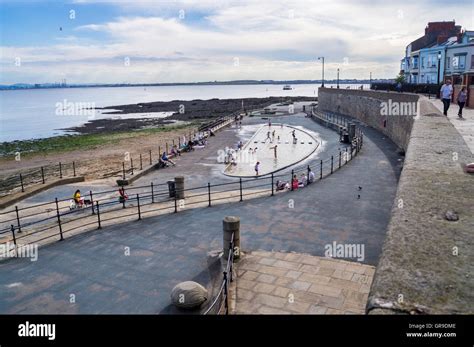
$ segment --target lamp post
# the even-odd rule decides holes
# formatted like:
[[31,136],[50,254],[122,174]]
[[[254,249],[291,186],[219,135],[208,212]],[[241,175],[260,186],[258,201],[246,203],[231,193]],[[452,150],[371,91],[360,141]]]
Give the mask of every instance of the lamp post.
[[324,87],[324,64],[325,58],[323,57],[317,57],[319,58],[317,59],[322,61],[322,83],[321,87],[325,88]]
[[371,89],[372,79],[372,72],[370,72],[369,83],[369,89]]
[[339,89],[339,76],[340,70],[338,67],[337,72],[337,89]]
[[441,56],[441,52],[439,51],[437,56],[438,58],[438,66],[437,81],[438,86],[440,83],[440,68]]

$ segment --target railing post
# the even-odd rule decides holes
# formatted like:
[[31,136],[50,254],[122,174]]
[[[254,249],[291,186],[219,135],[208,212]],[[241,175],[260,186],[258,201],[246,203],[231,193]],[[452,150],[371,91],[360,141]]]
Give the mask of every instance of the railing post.
[[96,206],[98,221],[98,229],[102,229],[101,224],[100,212],[99,205],[99,201],[96,202]]
[[143,170],[142,159],[142,155],[140,152],[140,170]]
[[272,172],[271,177],[271,196],[274,196],[274,175]]
[[331,157],[331,175],[333,172],[333,154]]
[[43,166],[41,166],[41,170],[42,180],[42,184],[45,184],[45,181],[44,170]]
[[125,179],[125,162],[123,162],[122,165],[122,177],[124,181]]
[[73,177],[76,177],[76,174],[75,161],[73,161]]
[[291,184],[291,191],[292,191],[294,190],[293,185],[294,170],[292,170],[291,175],[290,186]]
[[133,158],[130,158],[131,166],[131,175],[134,175]]
[[92,214],[95,214],[94,206],[93,195],[92,191],[90,189],[90,198],[91,204]]
[[141,215],[140,200],[138,192],[136,195],[137,199],[137,203],[138,215],[138,220],[141,220]]
[[175,190],[174,199],[174,213],[177,213],[178,212],[177,205],[177,194]]
[[11,226],[11,230],[14,244],[15,248],[15,254],[18,258],[17,247],[16,238],[13,223]]
[[154,186],[152,181],[151,183],[151,198],[153,204],[154,202]]
[[159,157],[160,159],[162,155],[161,150],[161,146],[158,146]]
[[240,201],[243,201],[242,186],[242,179],[240,176],[239,181],[240,197]]
[[341,154],[342,154],[340,150],[339,152],[339,168],[341,168]]
[[122,208],[126,208],[125,203],[126,199],[125,198],[126,193],[125,192],[124,186],[121,186],[123,194],[122,204]]
[[24,186],[22,174],[20,172],[20,179],[21,187],[21,191],[24,192]]
[[17,220],[18,232],[21,233],[21,227],[20,222],[19,211],[18,206],[15,206],[16,218]]
[[58,199],[56,197],[55,200],[56,208],[58,224],[60,233],[60,241],[64,240],[63,239],[62,228],[60,217],[60,215],[58,203]]
[[209,202],[208,207],[211,207],[211,185],[209,181],[208,184],[208,198]]
[[323,160],[320,160],[320,179],[322,179],[323,175]]
[[225,315],[227,315],[229,314],[228,309],[228,289],[227,276],[227,272],[225,271],[223,272],[224,280],[224,284],[225,302]]
[[60,179],[62,179],[63,178],[62,173],[62,165],[60,161],[59,163],[59,167]]
[[153,151],[149,150],[149,165],[152,165],[152,152]]

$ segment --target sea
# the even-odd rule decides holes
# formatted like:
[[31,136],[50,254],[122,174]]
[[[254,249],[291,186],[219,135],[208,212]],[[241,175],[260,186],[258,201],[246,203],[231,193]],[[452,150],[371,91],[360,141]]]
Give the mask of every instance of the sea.
[[[94,119],[113,118],[135,118],[166,117],[173,113],[163,112],[131,114],[124,115],[107,114],[111,111],[93,110],[94,107],[103,107],[159,101],[207,99],[219,98],[224,99],[261,98],[273,96],[317,96],[318,89],[321,84],[300,84],[292,85],[292,90],[283,90],[283,85],[275,84],[254,84],[250,85],[203,85],[135,87],[104,87],[7,90],[0,91],[0,142],[9,142],[17,140],[26,140],[53,137],[69,133],[65,129],[82,125]],[[341,88],[357,88],[361,85],[342,84]],[[336,87],[330,84],[325,87]],[[364,89],[369,87],[365,84]]]

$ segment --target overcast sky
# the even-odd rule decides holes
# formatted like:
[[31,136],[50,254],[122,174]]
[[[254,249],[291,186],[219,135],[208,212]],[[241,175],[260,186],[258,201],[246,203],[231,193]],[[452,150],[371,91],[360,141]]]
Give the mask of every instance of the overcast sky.
[[326,62],[326,78],[335,78],[337,67],[341,72],[341,78],[368,78],[371,71],[374,78],[393,78],[399,72],[399,62],[408,43],[422,35],[428,21],[454,20],[464,28],[474,30],[474,0],[456,1],[379,1],[357,0],[290,1],[278,0],[236,1],[104,1],[75,0],[71,1],[0,0],[1,51],[0,64],[0,84],[56,82],[66,78],[68,83],[121,83],[184,82],[247,79],[321,79],[321,64],[317,58],[324,55]]

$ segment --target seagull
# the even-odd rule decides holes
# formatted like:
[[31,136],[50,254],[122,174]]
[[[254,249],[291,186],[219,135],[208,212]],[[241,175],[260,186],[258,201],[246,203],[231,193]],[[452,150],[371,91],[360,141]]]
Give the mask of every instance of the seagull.
[[362,189],[361,185],[360,187],[359,185],[358,190],[361,191]]
[[360,195],[358,195],[358,199],[360,199]]

